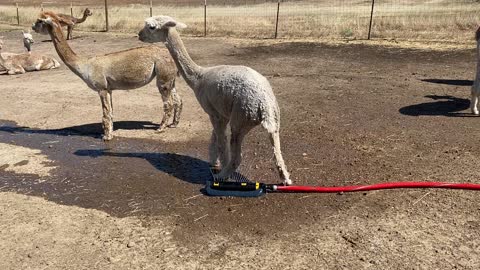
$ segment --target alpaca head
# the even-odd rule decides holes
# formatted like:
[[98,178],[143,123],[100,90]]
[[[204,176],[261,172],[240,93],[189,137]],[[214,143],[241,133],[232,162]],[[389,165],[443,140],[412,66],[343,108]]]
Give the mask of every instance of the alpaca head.
[[32,26],[32,28],[35,32],[46,35],[49,34],[49,30],[55,27],[61,28],[60,24],[61,18],[58,17],[55,13],[51,12],[42,12],[39,17],[36,21]]
[[87,16],[92,16],[93,15],[92,11],[88,8],[86,8],[84,12],[84,16],[89,17]]
[[26,32],[22,31],[23,37],[23,41],[24,45],[28,52],[32,51],[31,50],[31,46],[34,42],[33,36],[31,35],[30,31]]
[[139,33],[139,39],[144,42],[154,43],[157,42],[165,42],[168,35],[169,28],[180,28],[178,29],[186,28],[186,25],[180,22],[174,21],[176,20],[168,16],[164,16],[160,16],[150,17],[145,20],[145,25],[143,29]]

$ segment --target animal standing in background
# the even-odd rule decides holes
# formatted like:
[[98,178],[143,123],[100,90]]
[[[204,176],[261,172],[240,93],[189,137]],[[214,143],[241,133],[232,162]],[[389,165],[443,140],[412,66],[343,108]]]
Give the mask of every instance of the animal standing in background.
[[37,33],[50,35],[59,56],[72,72],[81,78],[90,88],[98,93],[102,104],[103,114],[102,124],[104,133],[103,139],[107,141],[113,139],[113,117],[112,90],[124,90],[135,89],[147,85],[156,77],[156,83],[163,100],[164,108],[164,116],[157,131],[163,131],[167,126],[167,122],[173,114],[173,123],[168,127],[175,127],[179,123],[182,106],[182,102],[175,88],[175,82],[177,75],[177,69],[174,62],[166,49],[155,46],[140,47],[89,58],[79,56],[71,49],[63,35],[59,18],[54,12],[43,12],[32,27]]
[[479,27],[476,32],[477,52],[477,66],[475,79],[471,91],[471,105],[470,103],[472,113],[475,115],[479,115],[478,104],[479,99],[480,95],[480,27]]
[[[140,40],[147,42],[164,42],[170,53],[175,61],[180,72],[187,83],[193,90],[201,106],[209,116],[213,127],[209,152],[210,165],[215,166],[221,165],[221,170],[216,176],[222,179],[228,178],[239,166],[241,162],[241,148],[244,137],[255,126],[260,125],[267,130],[273,147],[276,165],[282,180],[288,185],[292,184],[281,153],[279,132],[280,126],[280,111],[275,96],[267,79],[256,71],[248,67],[226,65],[210,67],[202,67],[196,64],[190,57],[175,27],[183,28],[187,26],[182,23],[178,23],[169,16],[157,16],[146,19],[145,26],[139,33]],[[227,143],[226,128],[229,123],[231,128],[230,151]]]
[[31,54],[31,47],[34,42],[33,36],[31,35],[30,30],[27,32],[22,31],[23,37],[23,41],[25,49],[26,48],[28,53]]
[[[54,69],[59,67],[60,63],[56,60],[52,58],[43,55],[27,52],[29,53],[18,54],[8,53],[0,54],[0,73],[6,73],[10,75],[21,74],[27,72],[45,70]],[[4,41],[0,40],[0,51],[2,50]]]
[[59,21],[62,27],[67,25],[67,40],[69,40],[73,38],[72,34],[73,28],[76,24],[78,24],[82,23],[86,21],[87,17],[91,16],[94,14],[88,9],[90,8],[86,8],[83,13],[83,14],[82,18],[77,18],[70,15],[64,14],[57,14],[57,15],[60,19]]

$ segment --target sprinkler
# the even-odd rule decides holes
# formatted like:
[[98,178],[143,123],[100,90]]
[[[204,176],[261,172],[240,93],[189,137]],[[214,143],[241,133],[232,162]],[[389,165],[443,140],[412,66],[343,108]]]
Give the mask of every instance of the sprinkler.
[[[344,186],[333,187],[315,186],[288,186],[273,184],[266,184],[258,182],[250,182],[240,175],[240,178],[234,174],[233,181],[223,181],[213,178],[213,180],[207,181],[206,188],[206,193],[211,196],[253,197],[259,197],[267,193],[328,193],[351,192],[367,191],[387,189],[414,188],[428,188],[451,189],[476,190],[480,190],[480,184],[466,183],[431,182],[393,182],[368,185]],[[212,170],[212,177],[214,172]]]

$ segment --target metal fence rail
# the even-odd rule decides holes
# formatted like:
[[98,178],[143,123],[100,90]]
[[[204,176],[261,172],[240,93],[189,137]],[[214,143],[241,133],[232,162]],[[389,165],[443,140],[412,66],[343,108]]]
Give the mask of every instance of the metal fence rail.
[[[368,38],[425,39],[442,39],[451,40],[471,38],[475,29],[479,25],[480,1],[472,0],[435,0],[298,0],[283,0],[277,1],[257,0],[118,0],[114,6],[111,0],[98,1],[88,0],[67,2],[58,0],[30,6],[20,3],[8,6],[0,6],[0,22],[27,26],[35,20],[40,10],[50,10],[80,17],[84,8],[88,6],[95,14],[76,28],[87,31],[100,31],[104,30],[128,32],[135,32],[142,27],[144,18],[153,15],[163,14],[171,16],[189,25],[183,33],[198,36],[228,36],[258,38],[335,38],[364,39]],[[91,1],[91,5],[81,4]],[[105,3],[109,4],[107,9]]]

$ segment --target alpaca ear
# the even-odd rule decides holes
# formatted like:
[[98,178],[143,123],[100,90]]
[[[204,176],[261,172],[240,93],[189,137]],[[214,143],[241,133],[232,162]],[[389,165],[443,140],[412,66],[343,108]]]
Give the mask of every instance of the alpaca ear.
[[163,26],[163,28],[175,27],[177,24],[175,21],[167,21]]
[[175,27],[179,29],[183,29],[187,27],[187,25],[183,23],[179,22],[171,21],[166,22],[163,26],[163,28]]
[[187,25],[183,23],[179,22],[176,24],[176,28],[180,29],[184,29],[187,28]]

